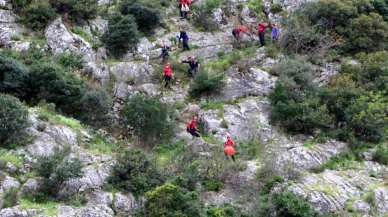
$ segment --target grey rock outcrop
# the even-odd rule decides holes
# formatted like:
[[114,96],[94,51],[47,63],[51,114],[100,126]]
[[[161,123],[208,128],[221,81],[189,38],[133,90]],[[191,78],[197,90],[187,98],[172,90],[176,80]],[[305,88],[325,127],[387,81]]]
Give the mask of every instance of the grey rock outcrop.
[[18,189],[20,186],[20,184],[18,180],[14,178],[9,176],[6,176],[0,180],[0,193],[6,192],[12,189]]
[[18,207],[11,207],[13,208],[8,208],[0,210],[0,217],[31,217],[36,216],[39,212],[39,210],[33,210],[35,209],[27,210],[22,210]]
[[121,193],[116,193],[114,199],[113,204],[113,208],[118,215],[128,215],[132,214],[138,210],[139,208],[139,203],[138,203],[133,195],[129,193],[125,194]]
[[100,49],[96,51],[93,50],[89,42],[88,42],[81,37],[75,34],[70,32],[64,24],[61,18],[58,18],[49,25],[46,29],[45,34],[49,48],[50,48],[53,54],[59,54],[67,52],[75,53],[81,55],[82,55],[84,61],[85,73],[89,74],[95,79],[104,83],[109,79],[109,75],[108,68],[104,60],[106,59],[105,49]]
[[25,50],[29,48],[30,43],[17,40],[15,39],[20,37],[23,32],[23,27],[16,23],[16,15],[10,10],[8,10],[0,9],[0,47],[10,48],[12,49],[21,50]]

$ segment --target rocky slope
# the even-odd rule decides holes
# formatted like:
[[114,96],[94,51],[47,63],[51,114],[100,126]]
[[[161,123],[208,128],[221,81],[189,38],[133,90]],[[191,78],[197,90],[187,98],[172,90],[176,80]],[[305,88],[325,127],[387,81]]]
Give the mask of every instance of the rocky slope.
[[[262,145],[262,158],[244,161],[245,168],[228,182],[221,192],[205,192],[200,196],[206,205],[220,205],[228,203],[235,203],[249,209],[250,202],[243,202],[250,194],[245,188],[257,184],[256,172],[265,167],[270,167],[285,178],[286,183],[279,187],[287,189],[310,202],[317,211],[324,213],[343,212],[350,216],[356,213],[366,216],[386,216],[388,212],[388,167],[366,160],[361,163],[354,163],[351,168],[341,168],[337,170],[325,170],[316,174],[310,171],[328,162],[331,158],[347,151],[349,147],[345,143],[333,140],[319,143],[304,135],[290,136],[271,124],[269,120],[270,107],[267,96],[276,83],[277,78],[269,73],[270,68],[283,57],[280,55],[275,58],[267,56],[265,47],[258,49],[251,55],[244,59],[245,66],[242,70],[236,63],[226,70],[226,85],[222,92],[192,103],[186,100],[188,87],[179,81],[174,86],[172,92],[165,92],[156,78],[160,72],[156,58],[160,52],[159,46],[161,42],[170,43],[170,38],[177,35],[177,29],[168,32],[164,29],[158,29],[155,34],[156,40],[142,38],[135,53],[129,53],[119,61],[109,61],[104,48],[93,49],[91,44],[81,36],[74,33],[58,18],[47,27],[44,34],[46,42],[41,48],[54,54],[70,52],[82,55],[84,62],[84,72],[102,85],[111,86],[115,101],[114,111],[119,111],[124,100],[138,92],[160,97],[163,101],[172,104],[181,104],[183,108],[176,112],[181,123],[177,128],[175,140],[183,140],[191,150],[201,153],[205,156],[210,154],[209,147],[220,145],[226,134],[231,134],[240,143],[256,141]],[[97,217],[130,216],[143,204],[131,194],[119,192],[104,192],[102,188],[115,162],[113,153],[101,153],[92,148],[95,135],[74,120],[67,120],[76,125],[43,120],[39,117],[39,108],[31,108],[30,113],[31,126],[26,132],[34,139],[28,145],[6,153],[22,160],[18,166],[9,161],[2,165],[0,175],[0,195],[12,188],[19,189],[20,194],[27,195],[37,190],[39,183],[39,177],[29,177],[31,166],[39,157],[52,155],[56,151],[70,150],[69,159],[79,159],[82,163],[83,176],[66,182],[60,189],[60,194],[69,195],[81,194],[86,196],[87,203],[81,208],[57,203],[52,208],[27,206],[23,201],[17,206],[0,210],[0,217],[23,217],[42,216],[79,217]],[[234,51],[232,40],[230,33],[233,26],[233,21],[221,25],[220,30],[212,33],[199,32],[186,21],[180,21],[174,14],[166,21],[172,26],[187,25],[193,50],[186,52],[172,52],[180,59],[190,56],[201,57],[205,63],[219,60],[219,53],[229,54]],[[29,35],[28,31],[20,24],[16,22],[16,15],[9,9],[13,6],[6,0],[0,0],[0,46],[17,51],[27,50],[32,44],[33,34]],[[185,122],[197,112],[205,122],[207,131],[212,135],[214,141],[194,140],[185,133]],[[87,33],[103,33],[107,25],[105,18],[100,17],[81,27]],[[324,67],[316,66],[322,74],[317,79],[317,85],[326,81],[337,72],[335,64],[328,63]],[[281,5],[289,11],[303,2],[294,0],[284,1],[272,1]],[[221,102],[223,106],[217,109],[204,109],[201,105],[209,100]],[[244,20],[254,23],[256,19],[249,16],[249,7],[244,7],[241,14]],[[220,9],[215,9],[214,14],[216,20],[221,20],[224,12]],[[99,0],[100,5],[109,5],[110,1]],[[232,4],[246,3],[245,0],[235,0]],[[280,18],[270,14],[270,18],[275,20]],[[266,1],[267,8],[271,5],[271,1]],[[374,202],[370,203],[372,197]]]

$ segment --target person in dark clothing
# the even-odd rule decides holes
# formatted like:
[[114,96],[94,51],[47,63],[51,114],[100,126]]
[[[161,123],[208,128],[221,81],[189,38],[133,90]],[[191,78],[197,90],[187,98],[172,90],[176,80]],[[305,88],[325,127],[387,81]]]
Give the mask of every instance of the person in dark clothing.
[[187,124],[187,132],[189,133],[194,137],[200,137],[199,131],[197,127],[198,116],[194,116],[192,120]]
[[189,38],[186,32],[182,30],[180,33],[180,35],[179,39],[182,40],[183,46],[183,50],[190,50],[190,48],[188,42],[189,42]]
[[260,23],[257,28],[258,28],[259,37],[260,41],[260,45],[263,46],[265,46],[265,34],[266,28],[269,26],[265,23]]
[[162,63],[168,62],[167,61],[169,58],[169,52],[171,49],[170,47],[164,44],[162,44],[162,48],[160,57],[162,58]]
[[188,57],[188,60],[181,61],[183,62],[181,63],[185,63],[189,65],[189,68],[188,73],[190,77],[194,77],[198,71],[198,70],[200,66],[199,62],[194,58],[192,57]]

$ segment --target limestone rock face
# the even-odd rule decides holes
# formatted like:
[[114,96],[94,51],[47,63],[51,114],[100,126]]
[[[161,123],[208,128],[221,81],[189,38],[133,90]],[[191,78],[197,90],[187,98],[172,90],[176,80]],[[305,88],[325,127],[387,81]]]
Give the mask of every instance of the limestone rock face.
[[16,40],[13,38],[18,38],[23,33],[23,29],[20,25],[16,23],[16,15],[10,10],[8,10],[0,9],[0,47],[4,47],[14,49],[19,51],[23,50],[27,50],[29,47],[30,43],[28,42]]
[[49,25],[46,29],[45,34],[49,48],[50,48],[53,54],[60,54],[66,52],[76,53],[83,56],[85,71],[96,79],[102,82],[106,81],[109,77],[108,67],[104,61],[106,58],[105,49],[99,49],[98,51],[94,51],[89,43],[81,37],[75,34],[70,32],[64,24],[61,18],[58,18]]
[[37,210],[32,210],[34,209],[26,210],[22,210],[17,207],[11,207],[13,208],[8,208],[0,210],[0,217],[31,217],[35,216],[40,212]]
[[0,183],[0,193],[6,192],[12,189],[16,189],[20,187],[20,184],[18,180],[14,178],[9,176],[5,176],[4,178],[1,178]]
[[[348,203],[350,205],[363,213],[370,214],[369,211],[372,210],[372,206],[376,206],[374,209],[382,216],[388,212],[387,208],[388,200],[387,196],[388,188],[380,183],[383,183],[383,179],[375,178],[372,177],[367,174],[362,170],[355,170],[335,171],[327,170],[319,174],[305,174],[297,183],[293,184],[289,187],[290,191],[308,200],[316,210],[322,213],[328,213],[343,210]],[[373,197],[371,198],[377,202],[374,204],[369,204],[366,200],[367,197]]]
[[139,205],[135,198],[132,194],[128,193],[130,194],[117,193],[116,195],[115,193],[115,198],[113,202],[113,207],[116,213],[117,213],[120,215],[128,215],[132,214],[139,209]]

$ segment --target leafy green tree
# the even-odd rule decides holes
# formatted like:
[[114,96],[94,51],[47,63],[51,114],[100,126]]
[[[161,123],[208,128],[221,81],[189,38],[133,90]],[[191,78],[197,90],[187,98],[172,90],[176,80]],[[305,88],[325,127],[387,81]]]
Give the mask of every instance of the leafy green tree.
[[201,212],[202,208],[197,194],[194,192],[188,192],[181,188],[172,184],[168,183],[158,187],[152,191],[146,193],[146,197],[147,201],[145,205],[145,209],[147,212],[147,216],[152,217],[196,217],[201,216]]
[[12,96],[8,95],[0,94],[0,144],[6,145],[12,142],[22,134],[24,129],[28,126],[28,109],[16,98]]
[[387,46],[388,40],[388,23],[383,20],[382,16],[376,13],[372,13],[368,15],[362,15],[356,18],[351,20],[346,33],[345,34],[348,39],[346,46],[348,50],[355,51],[364,51],[371,52],[380,50],[384,50]]
[[113,168],[112,173],[108,181],[110,185],[118,189],[126,191],[133,193],[137,196],[141,196],[146,192],[164,183],[164,178],[153,163],[149,160],[147,156],[139,150],[126,150],[124,153],[120,154],[117,160],[117,164]]
[[35,2],[30,4],[24,9],[21,17],[21,21],[33,30],[44,30],[51,20],[55,19],[56,15],[55,11],[50,5],[48,2],[43,1],[41,2]]
[[148,33],[149,32],[153,29],[161,24],[161,17],[159,11],[156,9],[150,8],[136,3],[129,6],[126,6],[122,7],[121,12],[125,15],[131,14],[136,20],[138,27],[140,31]]
[[388,118],[388,99],[380,94],[376,94],[370,93],[369,95],[361,96],[351,105],[345,110],[346,118],[350,128],[351,128],[354,135],[360,140],[372,142],[376,143],[381,141],[386,138],[387,134]]
[[57,108],[64,112],[68,114],[75,115],[79,110],[79,103],[85,92],[85,85],[83,81],[77,78],[73,74],[65,73],[61,68],[54,65],[46,64],[32,65],[29,77],[29,86],[30,92],[29,92],[31,103],[37,103],[42,100],[44,100],[51,103],[55,103]]
[[77,117],[83,122],[96,127],[109,127],[111,120],[110,111],[113,105],[113,101],[107,92],[102,89],[94,89],[87,91],[80,101],[80,111]]
[[160,140],[165,141],[170,139],[172,135],[173,131],[173,126],[172,113],[167,105],[161,102],[158,98],[154,97],[150,97],[143,95],[135,95],[128,100],[125,105],[122,111],[121,115],[124,125],[132,130],[133,133],[140,138],[140,140],[150,145],[152,142],[156,142],[160,143]]
[[68,15],[71,20],[78,23],[82,23],[87,20],[95,18],[97,16],[98,8],[98,1],[94,0],[49,0],[51,5],[60,13],[64,13]]
[[28,69],[22,64],[17,61],[2,54],[0,54],[0,93],[6,93],[11,94],[15,96],[23,98],[28,91],[26,88],[26,80],[28,76]]
[[102,40],[105,44],[110,54],[116,57],[120,57],[129,51],[129,49],[134,49],[139,41],[139,34],[138,30],[137,25],[134,18],[130,15],[122,16],[118,14],[114,14],[109,20],[108,29],[103,36]]

